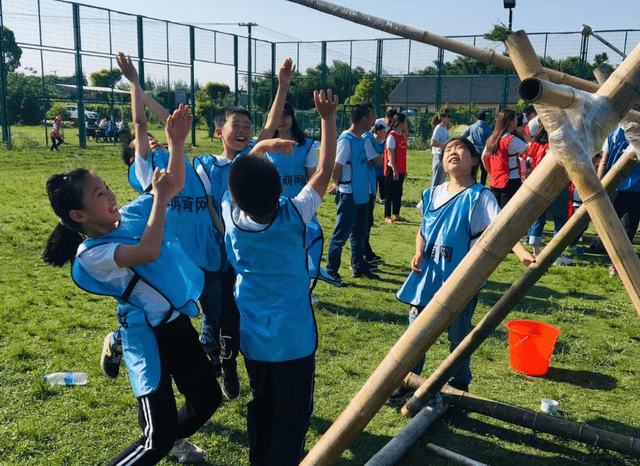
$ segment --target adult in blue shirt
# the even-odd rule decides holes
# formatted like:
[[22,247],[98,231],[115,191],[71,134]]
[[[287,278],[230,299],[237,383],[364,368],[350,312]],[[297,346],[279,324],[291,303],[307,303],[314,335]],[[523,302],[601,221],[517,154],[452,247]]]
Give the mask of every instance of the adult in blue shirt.
[[[492,128],[486,122],[486,110],[481,110],[477,112],[476,117],[477,121],[468,127],[462,135],[463,138],[469,138],[479,154],[483,153],[486,141],[493,132]],[[482,163],[480,166],[481,172],[481,176],[480,183],[483,185],[487,184],[486,183],[488,173]]]

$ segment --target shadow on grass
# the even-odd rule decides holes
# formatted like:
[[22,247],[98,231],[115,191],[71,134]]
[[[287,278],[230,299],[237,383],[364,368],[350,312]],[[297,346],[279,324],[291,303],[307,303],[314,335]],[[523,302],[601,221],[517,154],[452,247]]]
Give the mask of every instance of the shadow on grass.
[[[539,315],[546,315],[551,314],[557,310],[557,307],[549,303],[549,298],[563,298],[570,297],[593,301],[601,301],[606,299],[602,296],[581,292],[572,291],[567,293],[560,292],[555,289],[537,284],[528,290],[527,294],[518,304],[520,311],[528,307],[535,308],[534,314]],[[488,281],[487,284],[480,293],[480,298],[482,302],[491,307],[504,295],[511,286],[511,284],[492,281]],[[582,311],[586,315],[595,315],[595,311]]]
[[611,391],[617,387],[617,379],[611,376],[592,371],[567,369],[563,368],[550,367],[548,372],[543,378],[557,382],[567,383],[587,389],[596,390]]
[[333,314],[347,316],[357,319],[361,321],[372,322],[390,323],[405,326],[407,325],[407,319],[406,315],[399,316],[398,313],[377,311],[373,312],[361,308],[345,307],[326,302],[322,302],[321,305],[322,309]]
[[602,418],[598,418],[589,421],[586,423],[590,426],[629,437],[632,437],[636,439],[640,439],[640,429],[618,422],[613,420]]
[[[364,430],[354,441],[348,448],[349,452],[354,456],[350,458],[341,457],[335,462],[335,466],[355,465],[359,466],[363,465],[393,438],[389,436],[374,435]],[[310,431],[314,431],[319,435],[323,435],[334,422],[312,416],[310,424]]]

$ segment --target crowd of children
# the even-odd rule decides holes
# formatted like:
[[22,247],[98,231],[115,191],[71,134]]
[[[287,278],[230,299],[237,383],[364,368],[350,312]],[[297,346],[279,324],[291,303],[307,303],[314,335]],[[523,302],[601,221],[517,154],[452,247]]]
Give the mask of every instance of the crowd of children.
[[[318,341],[311,291],[318,276],[338,286],[346,286],[339,273],[343,246],[350,237],[353,278],[380,279],[374,272],[381,260],[369,242],[377,190],[384,205],[386,223],[406,222],[400,214],[404,180],[407,175],[407,118],[402,113],[390,112],[381,120],[370,101],[351,106],[351,126],[338,137],[335,114],[338,102],[331,90],[314,92],[314,102],[321,121],[322,137],[319,146],[304,135],[286,98],[296,68],[288,58],[280,68],[278,89],[264,127],[257,139],[252,137],[251,113],[240,107],[225,108],[215,119],[215,133],[224,147],[221,155],[186,156],[185,141],[192,122],[188,107],[181,105],[172,115],[142,90],[132,60],[120,53],[115,58],[130,86],[134,136],[124,142],[123,158],[129,169],[129,182],[141,195],[119,210],[115,194],[95,172],[77,169],[53,175],[47,181],[47,192],[58,221],[43,254],[45,262],[59,267],[71,261],[73,281],[84,291],[115,297],[119,327],[105,337],[101,362],[105,375],[115,378],[124,359],[138,407],[138,421],[143,433],[108,464],[115,465],[157,464],[167,453],[188,464],[203,460],[205,452],[187,440],[213,415],[224,397],[231,401],[240,395],[236,357],[242,352],[252,397],[246,409],[251,465],[297,465],[302,457],[314,401],[315,357]],[[449,139],[450,110],[439,113],[433,121],[433,185],[423,193],[419,206],[422,216],[408,277],[397,294],[398,300],[409,305],[409,321],[411,325],[526,177],[519,162],[524,153],[534,169],[548,148],[544,130],[531,114],[527,129],[510,109],[501,111],[493,133],[484,122],[484,112],[462,138]],[[336,224],[329,244],[326,272],[321,269],[322,231],[315,215],[331,179],[335,182]],[[471,330],[471,321],[477,302],[477,294],[447,329],[453,350]],[[145,105],[165,126],[167,148],[148,133]],[[457,388],[468,391],[471,375],[468,359],[449,382]],[[530,243],[538,254],[544,216],[530,230]],[[513,251],[526,267],[536,260],[519,242]],[[483,163],[491,178],[491,190],[475,180]],[[197,301],[203,313],[200,336],[190,322],[198,313]],[[178,410],[172,384],[184,395],[184,405]],[[612,136],[607,151],[618,157],[616,139]],[[403,400],[408,392],[398,388],[390,398]],[[412,371],[421,374],[424,357]]]

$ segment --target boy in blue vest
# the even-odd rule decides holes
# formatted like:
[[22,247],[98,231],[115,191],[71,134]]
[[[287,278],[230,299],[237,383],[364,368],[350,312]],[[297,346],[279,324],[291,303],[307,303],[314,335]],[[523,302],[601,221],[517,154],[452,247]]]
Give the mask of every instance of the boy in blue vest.
[[[229,170],[228,181],[229,190],[223,197],[222,210],[225,227],[225,244],[228,257],[237,275],[234,293],[241,316],[240,327],[240,340],[253,398],[248,404],[247,421],[250,444],[250,464],[257,466],[269,465],[296,466],[301,459],[312,410],[317,332],[310,298],[306,236],[307,226],[320,204],[330,179],[335,159],[336,137],[335,113],[337,98],[329,91],[313,92],[316,107],[322,119],[322,138],[318,170],[295,198],[280,197],[283,189],[277,168],[268,160],[253,154],[258,150],[281,150],[281,146],[270,149],[263,146],[250,155],[238,157]],[[288,144],[285,152],[292,152],[293,141],[277,140],[264,141],[266,145]]]
[[339,271],[341,260],[342,249],[348,238],[351,237],[351,264],[353,271],[353,278],[360,278],[379,279],[380,277],[372,272],[369,265],[365,259],[365,245],[368,229],[368,222],[370,195],[372,191],[369,174],[369,162],[378,155],[372,154],[368,156],[365,147],[364,133],[372,126],[375,116],[367,104],[361,103],[353,106],[351,113],[351,127],[342,133],[338,139],[336,160],[332,176],[337,186],[336,198],[337,212],[335,227],[328,249],[326,270],[331,278],[342,285],[346,286],[342,280]]

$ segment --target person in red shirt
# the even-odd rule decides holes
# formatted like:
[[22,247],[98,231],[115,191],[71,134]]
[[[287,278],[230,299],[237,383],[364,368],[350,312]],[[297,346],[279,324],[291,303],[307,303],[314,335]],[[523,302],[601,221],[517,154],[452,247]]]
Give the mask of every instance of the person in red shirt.
[[384,156],[384,173],[387,185],[387,190],[385,200],[385,223],[405,222],[407,221],[404,217],[400,216],[400,210],[403,191],[403,182],[407,174],[406,164],[407,146],[405,134],[407,131],[407,122],[406,115],[399,113],[393,117],[390,126],[391,130],[387,138],[386,146]]

